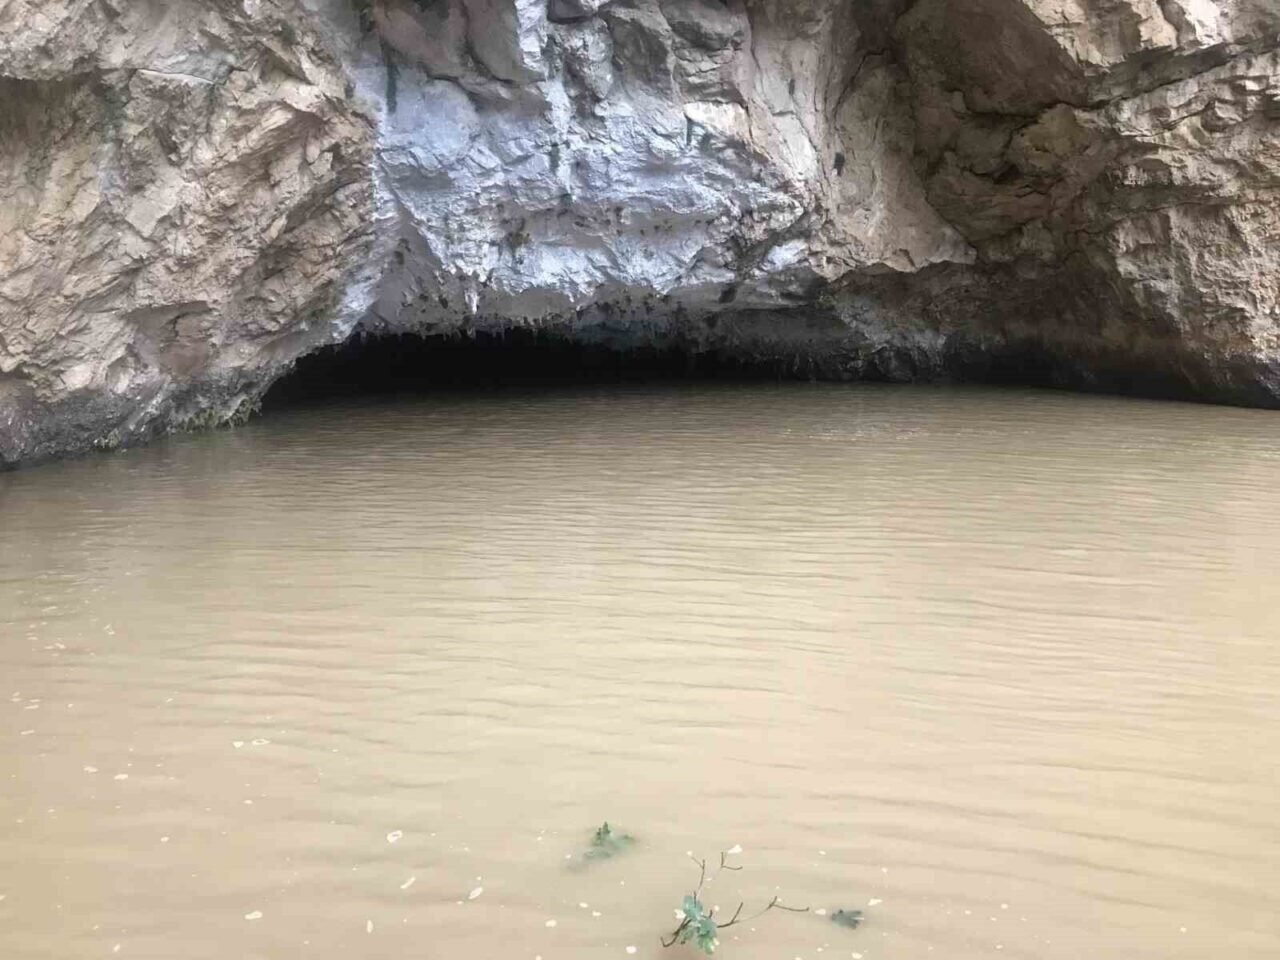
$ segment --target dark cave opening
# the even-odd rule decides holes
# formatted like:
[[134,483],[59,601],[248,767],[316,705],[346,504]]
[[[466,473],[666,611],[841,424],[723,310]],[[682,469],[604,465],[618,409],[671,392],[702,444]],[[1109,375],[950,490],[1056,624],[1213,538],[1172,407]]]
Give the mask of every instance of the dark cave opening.
[[328,400],[454,392],[689,381],[753,381],[794,378],[772,364],[745,361],[717,351],[694,350],[680,343],[624,348],[609,344],[575,340],[538,331],[516,329],[499,333],[429,336],[412,335],[356,336],[343,343],[329,346],[299,359],[292,370],[273,385],[262,401],[263,410]]
[[863,354],[834,352],[830,356],[787,352],[752,356],[671,338],[646,345],[620,345],[603,337],[576,339],[540,330],[512,329],[507,331],[425,336],[416,335],[356,336],[303,357],[269,389],[261,404],[265,412],[306,404],[363,399],[375,400],[438,393],[470,393],[689,382],[759,383],[765,381],[799,381],[934,382],[1075,390],[1174,400],[1206,400],[1248,406],[1276,407],[1276,398],[1257,387],[1226,387],[1210,378],[1197,377],[1194,370],[1169,371],[1154,361],[1139,369],[1105,356],[1093,357],[1091,366],[1065,361],[1037,345],[976,346],[957,339],[929,364],[909,350],[873,349]]

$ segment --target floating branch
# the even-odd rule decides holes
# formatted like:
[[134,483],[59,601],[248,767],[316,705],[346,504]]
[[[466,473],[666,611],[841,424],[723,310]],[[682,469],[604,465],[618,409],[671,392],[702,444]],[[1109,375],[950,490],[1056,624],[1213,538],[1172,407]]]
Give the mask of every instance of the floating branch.
[[[714,954],[720,944],[719,932],[739,924],[752,921],[775,909],[796,913],[806,913],[811,909],[807,906],[796,907],[783,904],[778,896],[774,896],[765,907],[745,917],[743,913],[746,904],[741,902],[727,921],[718,920],[715,908],[708,910],[701,901],[702,891],[708,881],[706,860],[691,858],[700,868],[699,880],[696,889],[684,898],[680,909],[676,911],[679,923],[669,936],[662,939],[662,946],[669,947],[679,944],[690,944],[708,956]],[[742,868],[728,863],[729,852],[721,852],[719,870],[737,871]]]

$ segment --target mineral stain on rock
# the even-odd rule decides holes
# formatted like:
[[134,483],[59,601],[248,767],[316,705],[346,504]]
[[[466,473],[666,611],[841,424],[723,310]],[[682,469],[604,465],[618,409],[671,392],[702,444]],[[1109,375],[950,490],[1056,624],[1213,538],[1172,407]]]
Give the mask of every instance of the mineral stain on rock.
[[0,432],[0,463],[10,464],[144,439],[160,431],[242,419],[297,358],[360,333],[430,335],[525,328],[628,348],[675,339],[691,352],[715,349],[806,377],[1018,379],[1277,406],[1280,388],[1280,9],[1270,0],[931,0],[858,3],[812,0],[179,0],[161,5],[9,0],[0,30]]

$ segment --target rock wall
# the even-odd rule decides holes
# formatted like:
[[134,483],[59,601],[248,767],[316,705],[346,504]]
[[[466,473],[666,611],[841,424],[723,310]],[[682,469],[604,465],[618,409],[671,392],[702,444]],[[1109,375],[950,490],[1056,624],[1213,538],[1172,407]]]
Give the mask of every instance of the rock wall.
[[658,342],[742,355],[799,375],[839,377],[1010,377],[1276,405],[1280,386],[1280,5],[1270,0],[441,0],[0,0],[0,462],[10,463],[141,439],[157,431],[242,417],[296,357],[357,333],[446,333],[531,326],[621,346]]

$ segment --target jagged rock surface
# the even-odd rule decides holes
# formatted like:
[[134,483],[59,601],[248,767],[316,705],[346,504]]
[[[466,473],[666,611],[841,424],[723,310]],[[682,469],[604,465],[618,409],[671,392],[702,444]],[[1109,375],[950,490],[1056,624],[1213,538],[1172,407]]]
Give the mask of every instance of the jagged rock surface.
[[1274,405],[1280,392],[1280,9],[1270,0],[189,0],[0,0],[0,462],[18,462],[243,415],[297,356],[358,333],[441,333],[526,326],[624,346],[656,342],[719,350],[803,375],[846,377],[1011,376]]

